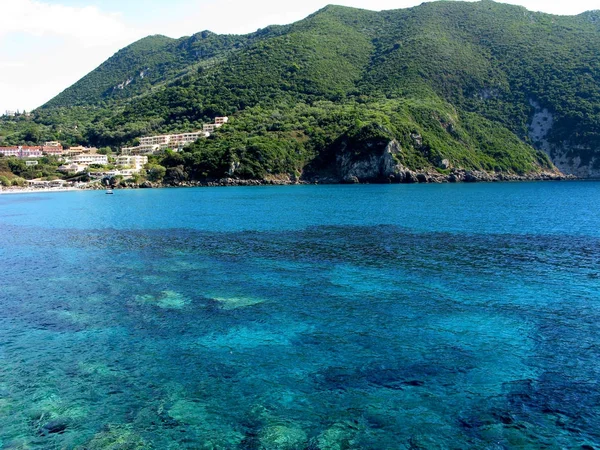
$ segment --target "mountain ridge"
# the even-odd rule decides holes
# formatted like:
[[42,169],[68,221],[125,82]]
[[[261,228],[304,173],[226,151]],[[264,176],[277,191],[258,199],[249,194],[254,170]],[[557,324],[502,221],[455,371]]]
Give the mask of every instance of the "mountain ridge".
[[[116,146],[132,143],[137,136],[194,129],[217,115],[230,115],[234,120],[211,138],[197,143],[188,152],[222,160],[215,170],[200,171],[208,176],[224,175],[222,168],[241,163],[237,177],[264,177],[277,171],[297,175],[340,142],[354,142],[349,136],[375,125],[388,129],[387,137],[400,143],[404,154],[401,158],[411,169],[445,170],[439,162],[447,159],[454,168],[492,172],[521,173],[548,170],[542,151],[564,172],[582,177],[600,177],[600,14],[595,10],[575,16],[555,16],[486,0],[479,2],[432,2],[405,9],[374,11],[330,5],[293,24],[269,27],[244,35],[219,35],[206,31],[177,39],[151,35],[121,50],[101,66],[34,112],[34,124],[44,130],[39,133],[69,142]],[[250,155],[257,144],[260,155]],[[418,145],[411,135],[422,136]],[[282,165],[271,158],[289,161]],[[16,132],[6,138],[19,139]]]

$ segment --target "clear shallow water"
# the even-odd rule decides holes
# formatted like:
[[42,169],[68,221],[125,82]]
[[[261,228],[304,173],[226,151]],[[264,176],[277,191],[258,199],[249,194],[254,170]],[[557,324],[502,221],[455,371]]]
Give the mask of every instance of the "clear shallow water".
[[431,186],[322,186],[169,190],[65,193],[0,197],[0,448],[263,448],[575,448],[600,444],[600,183],[523,183]]

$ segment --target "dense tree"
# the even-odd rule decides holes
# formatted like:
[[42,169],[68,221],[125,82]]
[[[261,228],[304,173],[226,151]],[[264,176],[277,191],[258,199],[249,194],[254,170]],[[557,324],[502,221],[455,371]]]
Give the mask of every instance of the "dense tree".
[[147,172],[147,176],[150,181],[157,182],[161,182],[166,174],[166,169],[164,166],[157,164],[148,164],[145,168]]

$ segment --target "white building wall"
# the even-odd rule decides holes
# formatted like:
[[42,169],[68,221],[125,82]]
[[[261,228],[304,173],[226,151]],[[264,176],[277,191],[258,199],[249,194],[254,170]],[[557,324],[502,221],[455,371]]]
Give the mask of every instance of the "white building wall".
[[103,165],[108,164],[108,157],[105,155],[92,155],[82,154],[84,155],[79,155],[73,158],[72,161],[77,164],[101,164]]
[[136,170],[140,170],[144,165],[148,163],[148,156],[133,155],[131,156],[122,156],[118,157],[116,161],[116,165],[121,166],[130,166],[136,169]]

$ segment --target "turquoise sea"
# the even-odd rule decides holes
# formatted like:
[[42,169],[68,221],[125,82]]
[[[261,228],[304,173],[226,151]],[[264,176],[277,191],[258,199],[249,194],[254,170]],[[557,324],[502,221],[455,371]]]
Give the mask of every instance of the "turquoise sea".
[[101,191],[0,196],[0,449],[480,449],[600,448],[600,182],[557,182],[500,184],[311,186],[116,191],[112,197]]

